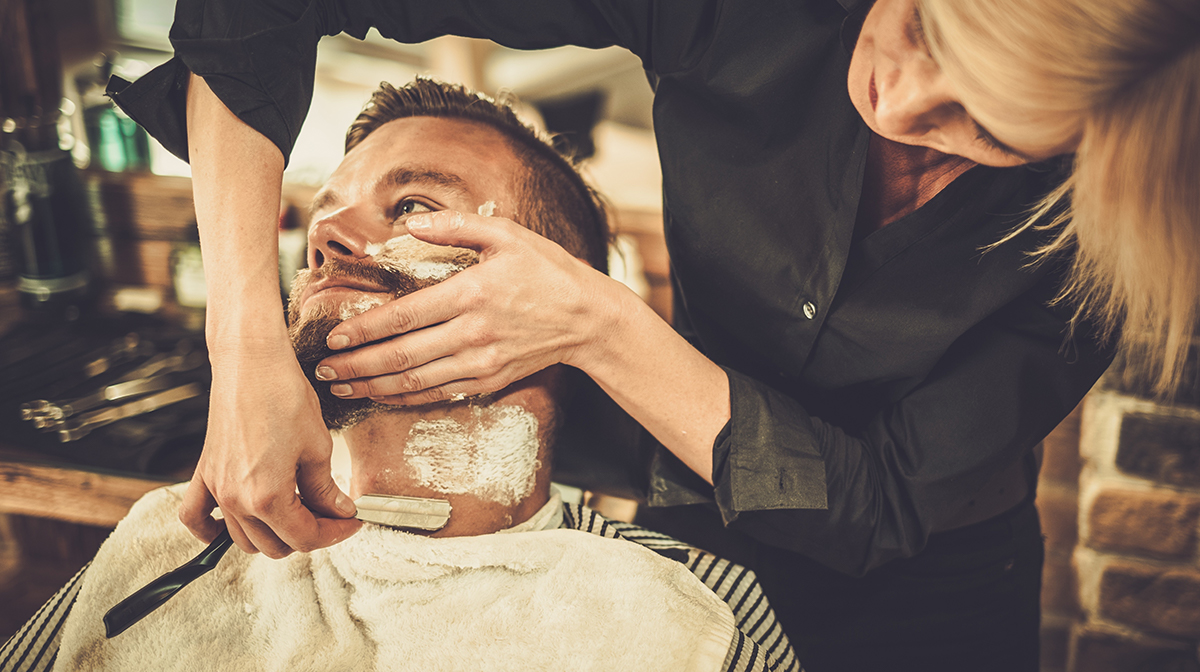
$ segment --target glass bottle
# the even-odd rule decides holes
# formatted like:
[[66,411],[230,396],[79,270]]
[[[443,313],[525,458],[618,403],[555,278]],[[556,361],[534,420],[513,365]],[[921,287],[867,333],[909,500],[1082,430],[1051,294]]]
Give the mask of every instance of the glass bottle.
[[34,0],[15,0],[0,4],[5,15],[0,17],[0,108],[0,209],[10,232],[10,243],[19,258],[18,288],[23,305],[46,315],[77,317],[87,297],[89,287],[87,264],[93,233],[90,211],[80,177],[69,153],[60,148],[57,124],[61,97],[61,69],[51,4]]

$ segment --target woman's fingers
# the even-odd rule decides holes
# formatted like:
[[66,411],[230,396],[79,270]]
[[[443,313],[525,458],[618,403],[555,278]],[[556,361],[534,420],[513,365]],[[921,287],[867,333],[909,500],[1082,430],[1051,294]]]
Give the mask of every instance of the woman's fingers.
[[228,518],[226,521],[226,525],[231,537],[234,542],[243,552],[252,554],[259,552],[257,548],[249,539],[236,519]]
[[480,250],[480,263],[445,280],[357,316],[332,329],[328,341],[330,347],[353,347],[357,349],[325,358],[317,369],[317,378],[332,382],[331,393],[343,398],[375,398],[390,403],[414,404],[497,391],[517,379],[560,362],[575,363],[582,344],[595,333],[593,321],[611,292],[609,280],[552,242],[505,219],[442,212],[410,216],[406,221],[412,235],[432,244],[447,244]]
[[226,526],[236,544],[244,551],[250,553],[261,552],[268,557],[276,559],[285,557],[296,551],[307,552],[330,546],[349,537],[361,527],[361,521],[354,518],[326,518],[314,516],[304,505],[298,496],[293,496],[293,502],[277,507],[262,507],[273,512],[250,515],[231,506],[222,509]]
[[299,509],[306,509],[318,514],[318,521],[321,516],[338,519],[350,518],[356,514],[356,506],[338,486],[332,476],[329,457],[315,452],[302,455],[298,465],[296,477],[297,489],[302,505]]
[[453,246],[472,249],[482,252],[489,248],[503,246],[522,232],[528,233],[528,230],[507,219],[467,214],[451,211],[442,211],[413,215],[404,221],[409,233],[418,239],[432,244]]
[[[359,379],[407,370],[448,354],[445,328],[455,315],[457,307],[451,305],[454,287],[448,292],[442,288],[456,278],[452,278],[445,282],[416,292],[375,308],[342,323],[337,329],[346,328],[348,332],[358,334],[354,339],[369,338],[368,344],[353,351],[331,356],[320,362],[317,374],[319,379],[328,381]],[[391,334],[389,325],[396,325],[394,313],[408,313],[414,309],[419,310],[428,305],[427,320],[432,326]],[[432,292],[432,301],[421,296],[426,292]],[[335,329],[330,338],[339,332]]]
[[202,479],[199,469],[194,474],[185,492],[179,512],[179,519],[198,539],[206,543],[210,543],[221,533],[222,525],[210,515],[217,506],[215,499]]
[[402,406],[417,406],[450,400],[458,400],[499,391],[517,379],[502,373],[489,378],[479,379],[460,379],[416,392],[370,397],[373,401],[384,404]]
[[[494,376],[492,372],[477,364],[471,363],[469,355],[457,355],[441,358],[402,373],[382,376],[360,381],[352,381],[348,384],[355,389],[355,397],[369,397],[376,400],[380,397],[393,397],[399,395],[411,395],[426,391],[431,393],[420,397],[426,403],[454,398],[460,395],[473,395],[495,392],[513,381],[509,379],[502,380]],[[484,381],[499,385],[490,388]]]
[[[336,326],[325,339],[331,349],[337,350],[356,347],[413,331],[454,318],[460,311],[460,300],[471,291],[469,279],[465,282],[459,275],[394,300],[351,318]],[[337,371],[339,375],[348,378],[359,378],[363,376],[372,376],[379,372]]]
[[468,374],[461,372],[455,377],[429,376],[434,371],[442,371],[441,366],[429,370],[428,366],[469,348],[468,338],[458,320],[453,320],[323,360],[320,366],[336,373],[336,381],[331,387],[332,394],[344,398],[360,398],[411,392],[454,380]]
[[275,559],[280,559],[292,553],[294,549],[281,540],[264,522],[251,517],[246,517],[239,521],[243,533],[254,547],[268,557]]
[[[335,350],[351,348],[444,322],[461,313],[463,305],[479,297],[486,287],[475,280],[475,274],[463,273],[441,283],[395,300],[347,320],[332,330],[327,338],[328,347]],[[482,259],[518,245],[527,236],[547,244],[543,238],[506,219],[465,214],[451,211],[443,211],[412,216],[406,220],[406,225],[413,236],[426,242],[474,249],[481,252]]]
[[279,506],[267,507],[265,514],[244,517],[241,521],[243,530],[253,545],[269,557],[277,559],[285,557],[294,551],[309,552],[332,545],[348,537],[361,527],[361,522],[353,518],[321,518],[314,516],[297,495],[293,494],[290,500],[280,502]]

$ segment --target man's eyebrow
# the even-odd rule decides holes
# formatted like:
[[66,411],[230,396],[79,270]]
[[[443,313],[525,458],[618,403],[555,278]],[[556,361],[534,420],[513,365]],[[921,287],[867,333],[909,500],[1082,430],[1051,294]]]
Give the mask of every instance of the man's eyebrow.
[[[467,196],[470,192],[466,180],[455,174],[429,169],[399,167],[388,171],[379,181],[380,186],[393,187],[399,187],[412,184],[434,185],[452,190]],[[309,206],[310,219],[318,212],[323,209],[337,204],[340,200],[338,194],[330,189],[318,193]]]
[[381,185],[397,187],[415,183],[420,184],[430,184],[446,188],[464,194],[469,194],[469,189],[466,181],[457,175],[430,169],[421,169],[402,167],[398,167],[387,172],[381,179]]
[[321,190],[314,198],[309,207],[309,216],[310,221],[316,213],[325,208],[336,204],[339,200],[337,193],[331,190]]

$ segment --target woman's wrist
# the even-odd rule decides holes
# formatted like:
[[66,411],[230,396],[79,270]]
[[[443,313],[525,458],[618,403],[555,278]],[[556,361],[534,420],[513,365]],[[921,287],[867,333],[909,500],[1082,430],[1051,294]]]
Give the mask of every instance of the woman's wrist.
[[566,362],[583,370],[627,412],[690,468],[706,480],[712,479],[712,441],[730,417],[728,378],[723,370],[694,348],[634,293],[613,281],[617,287],[605,299],[593,302],[596,317],[589,321],[589,337],[575,359]]
[[277,290],[274,296],[254,300],[244,295],[235,301],[211,302],[206,315],[205,335],[210,358],[215,366],[229,360],[239,360],[283,353],[294,357]]
[[633,339],[639,331],[635,325],[648,318],[662,322],[660,318],[633,292],[618,281],[597,273],[597,281],[591,292],[584,292],[582,318],[575,322],[582,327],[577,346],[571,349],[562,362],[579,369],[595,378],[603,377],[607,366],[611,365],[626,352]]

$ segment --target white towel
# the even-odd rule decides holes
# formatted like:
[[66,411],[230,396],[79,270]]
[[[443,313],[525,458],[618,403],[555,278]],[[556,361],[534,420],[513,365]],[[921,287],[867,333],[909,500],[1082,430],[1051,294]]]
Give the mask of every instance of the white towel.
[[130,593],[194,556],[203,548],[178,521],[176,512],[186,483],[151,492],[138,502],[97,554],[67,624],[55,670],[265,670],[721,670],[732,643],[736,626],[730,609],[683,566],[638,545],[568,529],[439,539],[426,538],[372,525],[334,547],[277,561],[231,549],[216,569],[192,583],[156,611],[113,640],[105,640],[102,615]]

